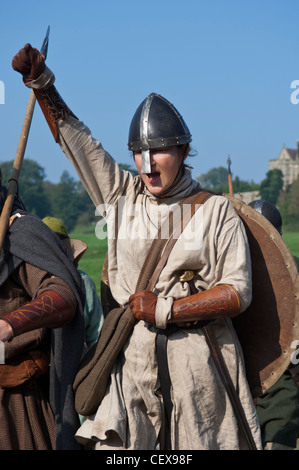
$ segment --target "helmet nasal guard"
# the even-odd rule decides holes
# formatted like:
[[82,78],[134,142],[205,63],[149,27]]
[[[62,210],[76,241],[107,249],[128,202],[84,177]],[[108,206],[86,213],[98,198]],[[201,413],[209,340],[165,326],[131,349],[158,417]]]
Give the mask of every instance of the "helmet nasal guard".
[[134,152],[142,152],[142,160],[141,173],[151,173],[150,156],[150,149],[154,149],[184,144],[191,142],[192,137],[188,128],[182,117],[177,110],[171,103],[161,96],[155,93],[151,93],[138,107],[132,119],[129,131],[128,148]]

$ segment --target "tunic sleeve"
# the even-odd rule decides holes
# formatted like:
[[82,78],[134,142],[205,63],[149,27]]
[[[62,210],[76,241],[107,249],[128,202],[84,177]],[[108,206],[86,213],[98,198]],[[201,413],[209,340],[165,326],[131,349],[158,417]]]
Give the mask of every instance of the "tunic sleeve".
[[71,116],[65,120],[59,122],[59,144],[61,148],[74,167],[81,181],[94,203],[96,207],[103,204],[113,204],[116,200],[118,196],[127,192],[128,188],[134,184],[134,179],[132,174],[128,171],[121,170],[113,158],[104,149],[102,145],[98,140],[94,139],[89,128]]
[[230,284],[236,289],[240,297],[242,313],[250,304],[252,297],[251,262],[250,251],[246,233],[241,220],[235,212],[233,207],[229,201],[222,205],[219,215],[218,229],[215,233],[216,257],[216,262],[215,285],[224,284]]

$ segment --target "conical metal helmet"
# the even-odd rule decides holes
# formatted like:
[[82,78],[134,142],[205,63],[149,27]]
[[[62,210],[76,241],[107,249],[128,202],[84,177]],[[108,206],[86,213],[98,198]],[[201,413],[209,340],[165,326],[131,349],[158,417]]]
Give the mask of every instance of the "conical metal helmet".
[[256,210],[270,221],[275,228],[281,233],[282,229],[282,219],[281,215],[279,211],[275,205],[268,201],[264,200],[260,199],[262,200],[256,200],[249,203],[249,206]]
[[142,151],[142,162],[141,173],[151,173],[150,158],[150,149],[154,149],[184,144],[191,142],[192,137],[188,128],[182,117],[174,106],[167,100],[160,95],[151,92],[139,106],[136,111],[131,122],[129,133],[128,144],[129,149],[136,152]]

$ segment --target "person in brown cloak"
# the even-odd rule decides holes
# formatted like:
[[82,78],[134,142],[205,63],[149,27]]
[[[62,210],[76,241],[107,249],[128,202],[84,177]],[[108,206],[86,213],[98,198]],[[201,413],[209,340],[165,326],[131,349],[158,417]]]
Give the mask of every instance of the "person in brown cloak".
[[[0,258],[0,343],[4,352],[0,367],[0,450],[69,450],[81,448],[74,437],[79,424],[78,417],[74,407],[72,384],[82,352],[84,327],[83,312],[85,293],[81,278],[58,237],[39,218],[28,213],[16,202],[12,209],[9,227]],[[7,192],[5,187],[1,185],[0,196],[0,211],[3,206]]]

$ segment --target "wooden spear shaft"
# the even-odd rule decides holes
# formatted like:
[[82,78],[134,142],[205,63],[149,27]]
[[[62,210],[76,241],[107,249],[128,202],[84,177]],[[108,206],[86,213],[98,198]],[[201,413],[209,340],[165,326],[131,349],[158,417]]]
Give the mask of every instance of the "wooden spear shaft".
[[229,155],[227,160],[228,166],[228,178],[229,192],[230,196],[234,196],[233,186],[231,170],[230,166],[231,164],[231,160]]
[[[10,178],[8,184],[7,196],[0,217],[0,253],[2,252],[3,246],[9,223],[9,220],[13,203],[18,187],[18,180],[27,143],[34,110],[36,99],[33,89],[31,90],[27,106],[20,137]],[[46,58],[47,54],[49,33],[50,29],[49,26],[40,52]]]
[[29,132],[31,124],[36,100],[35,95],[33,90],[31,90],[27,107],[23,124],[15,158],[14,163],[8,185],[7,195],[2,211],[0,219],[0,253],[2,250],[5,236],[8,228],[9,220],[14,199],[17,192],[18,186],[18,180],[24,155],[28,139]]

